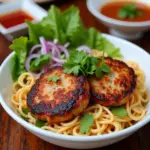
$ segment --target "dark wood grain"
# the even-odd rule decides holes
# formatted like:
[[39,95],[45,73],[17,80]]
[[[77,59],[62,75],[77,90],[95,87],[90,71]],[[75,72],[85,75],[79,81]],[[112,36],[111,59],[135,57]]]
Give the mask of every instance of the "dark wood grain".
[[[1,106],[0,107],[0,150],[56,150],[60,149],[63,150],[68,150],[65,148],[59,147],[52,144],[46,142],[40,139],[29,132],[21,126],[8,116]],[[148,124],[145,126],[137,132],[124,140],[121,141],[115,144],[102,148],[99,149],[104,150],[113,150],[111,149],[118,150],[150,150],[150,124]],[[81,12],[81,16],[86,27],[90,27],[92,26],[96,27],[99,31],[107,33],[108,31],[107,27],[106,27],[97,21],[88,11],[86,7],[86,3],[85,0],[63,0],[55,2],[57,3],[55,4],[63,10],[73,4],[79,7]],[[11,52],[8,47],[10,43],[4,36],[0,35],[0,63],[2,62],[7,55]],[[133,43],[135,43],[143,48],[147,51],[150,52],[150,32],[147,32],[142,39],[138,40]],[[41,5],[46,9],[50,8],[49,7],[49,3],[45,3]]]

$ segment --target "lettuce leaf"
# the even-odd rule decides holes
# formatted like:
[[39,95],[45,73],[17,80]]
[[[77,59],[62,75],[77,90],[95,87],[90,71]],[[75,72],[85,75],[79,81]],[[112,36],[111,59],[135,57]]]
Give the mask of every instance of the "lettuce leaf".
[[39,23],[33,24],[29,21],[27,20],[26,22],[28,26],[29,34],[29,38],[31,42],[32,40],[32,44],[36,44],[39,43],[39,38],[41,30],[41,25]]
[[69,44],[72,46],[78,46],[82,44],[86,38],[86,30],[83,25],[80,17],[80,13],[78,8],[73,6],[71,7],[65,11],[64,11],[62,15],[63,21],[62,26],[63,24],[63,30],[66,35],[66,40],[71,43]]
[[12,78],[15,82],[18,78],[18,74],[17,69],[18,71],[18,65],[19,63],[17,55],[16,54],[12,57],[11,62],[11,70]]
[[24,72],[25,72],[25,68],[24,67],[27,54],[28,50],[28,38],[26,37],[21,37],[16,39],[15,39],[12,44],[11,44],[9,48],[14,51],[16,52],[14,56],[13,58],[12,56],[12,60],[11,63],[12,67],[10,68],[12,68],[11,73],[12,71],[12,77],[14,81],[16,81],[20,75]]
[[44,18],[41,22],[41,25],[44,27],[49,28],[50,32],[48,33],[52,35],[53,39],[57,39],[59,43],[64,44],[66,40],[66,36],[64,32],[63,31],[63,27],[62,25],[63,21],[62,14],[58,8],[53,5],[52,4],[51,8],[48,13],[48,16]]
[[103,37],[101,33],[97,32],[96,29],[92,28],[88,29],[88,35],[86,39],[87,39],[86,41],[86,45],[87,45],[91,48],[106,52],[107,52],[109,57],[122,57],[122,55],[120,53],[120,49],[115,47],[113,44],[104,37]]
[[53,40],[52,32],[50,35],[50,31],[51,33],[49,26],[42,26],[41,22],[34,24],[28,20],[26,22],[28,26],[29,39],[30,41],[31,47],[34,45],[39,43],[40,42],[39,39],[40,36],[44,36],[44,38],[49,40]]
[[[118,58],[122,57],[121,52],[120,54],[120,49],[115,47],[111,42],[106,39],[107,38],[102,37],[101,41],[102,42],[97,45],[99,47],[96,47],[100,50],[108,53],[108,56],[113,57],[118,57]],[[101,47],[101,49],[98,48]]]
[[73,6],[63,12],[62,12],[55,6],[53,4],[48,12],[48,16],[45,17],[41,22],[33,24],[31,22],[27,21],[27,22],[29,29],[29,33],[30,41],[33,41],[34,44],[39,42],[39,38],[40,36],[44,36],[46,40],[52,40],[57,39],[58,43],[63,44],[67,42],[71,43],[70,44],[70,49],[75,49],[79,46],[83,45],[87,45],[91,48],[94,49],[98,49],[98,50],[107,52],[110,57],[121,57],[120,50],[121,49],[116,48],[113,44],[103,37],[101,33],[99,32],[94,28],[86,29],[81,21],[79,9],[77,7]]

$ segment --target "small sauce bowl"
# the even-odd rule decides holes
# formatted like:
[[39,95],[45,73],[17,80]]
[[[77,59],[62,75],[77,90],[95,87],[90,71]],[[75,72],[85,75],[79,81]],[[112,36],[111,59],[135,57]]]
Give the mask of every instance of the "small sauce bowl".
[[[144,32],[150,29],[150,21],[137,22],[133,22],[123,21],[115,19],[110,18],[102,14],[100,10],[103,6],[110,2],[114,2],[112,0],[87,0],[87,6],[89,11],[100,21],[105,25],[109,27],[110,28],[109,30],[111,34],[122,38],[130,40],[134,40],[138,39],[142,37],[143,33]],[[124,0],[122,1],[133,2],[139,2],[148,5],[150,8],[150,1],[144,0],[134,1],[136,0]],[[115,1],[118,2],[118,0],[114,0],[115,3]]]
[[2,3],[0,6],[0,15],[1,17],[6,16],[6,20],[7,18],[11,23],[12,19],[11,21],[12,18],[8,19],[7,17],[10,17],[7,15],[11,14],[10,15],[17,12],[24,13],[27,15],[25,19],[24,17],[24,22],[22,19],[20,22],[16,21],[19,23],[8,25],[2,23],[4,22],[0,22],[0,31],[4,36],[9,37],[10,40],[12,40],[12,39],[25,34],[26,32],[27,34],[27,26],[25,22],[26,19],[31,20],[33,22],[37,22],[41,20],[41,19],[47,15],[47,12],[42,8],[33,2],[29,0],[17,0],[16,2]]

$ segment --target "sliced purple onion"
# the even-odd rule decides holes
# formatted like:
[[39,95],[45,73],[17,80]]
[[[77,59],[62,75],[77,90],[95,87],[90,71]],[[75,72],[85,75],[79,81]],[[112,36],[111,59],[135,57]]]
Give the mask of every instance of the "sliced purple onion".
[[57,54],[55,54],[59,57],[60,57],[60,53],[61,54],[59,50],[56,45],[57,44],[55,44],[52,42],[48,41],[47,44],[51,50],[54,49],[55,50]]
[[30,55],[36,50],[39,48],[41,49],[42,45],[41,44],[37,44],[33,46],[30,51],[29,55]]
[[78,51],[82,51],[83,50],[85,52],[89,53],[91,56],[91,50],[88,46],[84,45],[81,46],[77,48]]
[[47,43],[45,39],[43,38],[45,37],[41,37],[39,38],[42,46],[41,53],[44,54],[48,54],[49,52]]
[[63,59],[62,59],[52,56],[51,59],[56,62],[62,64],[67,61]]
[[62,66],[62,64],[54,64],[49,67],[52,68],[58,66]]
[[[32,47],[30,51],[29,55],[26,61],[25,66],[26,70],[31,73],[36,77],[39,77],[43,72],[47,72],[48,69],[56,66],[62,66],[63,63],[67,61],[64,59],[62,59],[60,58],[62,51],[65,55],[67,59],[69,57],[69,53],[67,48],[69,45],[69,43],[67,43],[63,46],[64,45],[60,45],[56,44],[57,42],[56,38],[53,42],[51,41],[47,41],[43,38],[45,37],[40,37],[39,39],[41,44],[38,44]],[[30,65],[32,60],[40,57],[41,54],[51,54],[51,59],[48,65],[45,65],[43,69],[42,69],[40,73],[37,73],[30,71]],[[35,53],[36,51],[36,55]]]
[[64,53],[67,59],[69,56],[69,52],[68,51],[64,46],[58,45],[58,47],[63,53],[64,51]]
[[26,60],[25,65],[25,69],[36,77],[39,77],[43,71],[43,70],[39,73],[35,73],[31,71],[30,70],[30,64],[32,60],[40,57],[40,54],[33,54],[29,56]]

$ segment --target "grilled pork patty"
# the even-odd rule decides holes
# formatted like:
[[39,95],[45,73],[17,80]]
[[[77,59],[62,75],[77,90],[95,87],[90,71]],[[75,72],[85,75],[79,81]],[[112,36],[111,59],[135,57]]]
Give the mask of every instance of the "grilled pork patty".
[[[83,112],[87,106],[89,102],[89,95],[90,97],[89,90],[89,86],[88,82],[85,77],[81,75],[77,76],[75,76],[71,74],[65,74],[62,67],[54,67],[47,72],[41,75],[41,77],[37,80],[35,84],[31,89],[27,96],[27,102],[28,106],[32,113],[36,115],[38,119],[47,121],[50,123],[57,123],[69,120]],[[58,78],[56,82],[54,81],[49,80],[52,76],[57,76]]]
[[133,93],[136,86],[136,77],[135,73],[133,69],[127,66],[124,62],[110,58],[106,57],[104,60],[106,64],[110,67],[111,71],[111,73],[109,74],[103,74],[105,75],[101,78],[96,78],[96,76],[93,76],[89,77],[90,88],[91,92],[91,100],[95,102],[96,103],[101,104],[105,106],[119,106],[126,103],[129,99],[132,93]]

